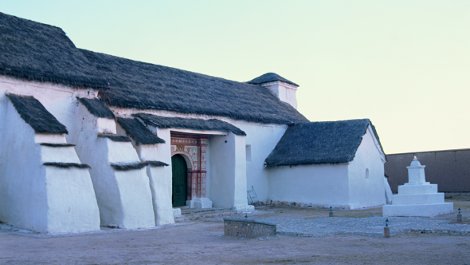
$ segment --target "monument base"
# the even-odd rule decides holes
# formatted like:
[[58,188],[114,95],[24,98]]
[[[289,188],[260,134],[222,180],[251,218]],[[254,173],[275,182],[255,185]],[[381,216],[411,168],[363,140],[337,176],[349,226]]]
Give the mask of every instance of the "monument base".
[[398,204],[386,205],[383,206],[383,217],[398,216],[410,216],[431,217],[438,215],[452,213],[453,211],[453,203],[439,203],[437,204],[422,204],[402,205]]

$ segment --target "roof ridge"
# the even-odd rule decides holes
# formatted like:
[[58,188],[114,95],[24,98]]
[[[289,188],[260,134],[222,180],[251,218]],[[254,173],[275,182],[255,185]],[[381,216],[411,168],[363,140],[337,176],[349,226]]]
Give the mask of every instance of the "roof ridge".
[[60,27],[53,25],[42,22],[40,22],[33,20],[16,16],[14,15],[8,14],[0,11],[0,16],[3,16],[12,18],[23,21],[29,23],[38,24],[40,25],[49,27],[53,28],[58,29],[64,33],[66,35],[64,30]]
[[251,80],[246,82],[246,83],[250,84],[261,85],[265,83],[278,82],[282,82],[298,87],[300,86],[294,82],[289,80],[278,74],[274,72],[268,72],[266,73],[261,75]]
[[[257,86],[257,85],[249,83],[243,81],[239,81],[225,78],[223,77],[206,74],[194,71],[179,68],[160,64],[146,61],[141,61],[137,59],[135,59],[124,57],[117,55],[101,52],[94,51],[82,48],[76,48],[81,52],[86,52],[96,54],[113,57],[122,60],[131,61],[129,62],[147,65],[160,67],[177,71],[181,71],[187,73],[197,75],[208,78],[215,78],[224,81],[232,82],[245,85],[253,86]],[[89,63],[93,64],[95,63],[91,62]],[[83,55],[86,56],[86,54]]]

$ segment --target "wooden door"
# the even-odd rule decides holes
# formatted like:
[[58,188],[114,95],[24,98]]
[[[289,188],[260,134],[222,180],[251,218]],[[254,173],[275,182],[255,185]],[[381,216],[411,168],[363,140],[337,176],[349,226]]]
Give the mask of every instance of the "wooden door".
[[173,207],[180,207],[186,205],[187,193],[187,165],[185,160],[183,156],[179,155],[174,155],[172,158],[172,201]]

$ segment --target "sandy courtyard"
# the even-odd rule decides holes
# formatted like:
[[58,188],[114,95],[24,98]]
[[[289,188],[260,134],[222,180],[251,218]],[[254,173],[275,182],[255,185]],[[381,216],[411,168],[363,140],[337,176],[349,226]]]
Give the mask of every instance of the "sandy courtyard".
[[97,234],[57,237],[29,236],[4,233],[0,234],[0,264],[7,264],[402,264],[470,264],[470,237],[458,236],[403,235],[387,239],[378,237],[352,236],[305,237],[279,236],[263,239],[237,239],[223,237],[223,225],[219,223],[188,223],[183,225],[169,226],[158,229],[143,231],[116,231]]
[[[280,235],[273,237],[258,239],[238,239],[223,237],[223,224],[220,217],[203,218],[198,217],[181,221],[175,225],[170,225],[150,230],[127,231],[123,230],[108,230],[97,233],[67,236],[50,236],[9,231],[0,231],[0,264],[401,264],[465,264],[470,265],[470,235],[457,235],[409,233],[400,233],[387,239],[380,236],[351,234],[351,235],[300,236]],[[304,216],[307,221],[313,216],[325,216],[327,210],[272,209],[263,214],[270,216],[292,216],[296,218]],[[351,211],[337,212],[340,218],[365,218],[377,215],[377,210],[370,211],[357,211],[351,215]]]

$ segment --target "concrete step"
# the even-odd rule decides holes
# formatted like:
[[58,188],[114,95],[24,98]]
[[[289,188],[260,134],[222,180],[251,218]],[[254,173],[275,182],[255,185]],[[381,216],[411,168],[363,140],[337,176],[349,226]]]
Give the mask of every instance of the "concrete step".
[[444,201],[444,193],[435,193],[433,194],[398,194],[393,197],[392,202],[393,205],[405,205],[426,204],[436,204],[443,203]]
[[383,205],[383,217],[396,216],[418,216],[429,217],[436,216],[442,214],[447,214],[453,212],[453,203],[439,203],[435,204],[431,204],[409,205]]
[[433,194],[437,193],[437,185],[435,184],[428,184],[416,185],[407,184],[403,185],[398,186],[398,194],[410,195],[415,194]]

